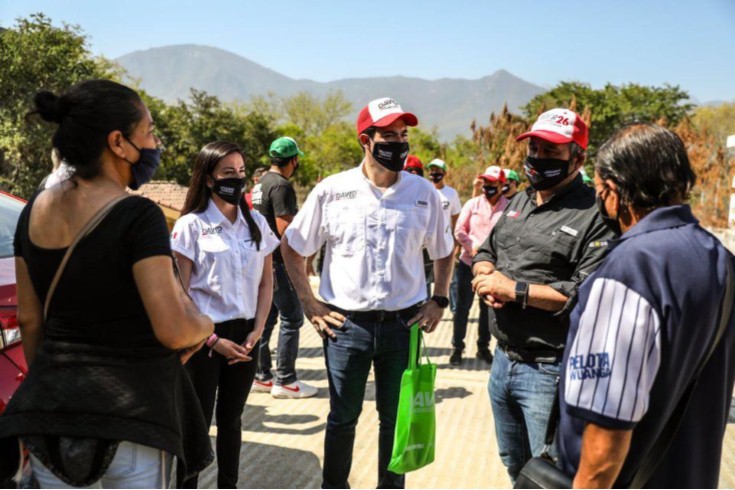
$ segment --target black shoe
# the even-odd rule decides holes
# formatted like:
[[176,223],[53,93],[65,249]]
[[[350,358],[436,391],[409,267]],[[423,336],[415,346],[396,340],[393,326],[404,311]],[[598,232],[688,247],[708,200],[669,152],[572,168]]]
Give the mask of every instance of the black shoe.
[[493,360],[493,356],[489,349],[487,348],[479,348],[476,354],[477,358],[484,361],[488,364],[492,364]]
[[455,366],[460,366],[462,363],[462,354],[463,350],[461,349],[456,349],[456,347],[450,357],[449,361],[450,365]]

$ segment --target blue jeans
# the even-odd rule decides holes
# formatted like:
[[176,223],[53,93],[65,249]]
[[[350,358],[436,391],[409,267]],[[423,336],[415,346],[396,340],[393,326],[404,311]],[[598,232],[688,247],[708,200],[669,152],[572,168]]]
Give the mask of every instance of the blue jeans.
[[343,327],[334,330],[337,338],[324,340],[325,359],[330,390],[330,410],[327,420],[324,451],[323,488],[349,488],[348,479],[351,467],[356,425],[361,412],[370,365],[374,365],[376,402],[379,418],[378,488],[404,488],[405,478],[387,470],[392,452],[402,373],[407,368],[410,335],[409,330],[404,321],[398,319],[379,323],[346,321]]
[[[539,456],[543,448],[547,423],[553,402],[558,381],[560,363],[528,363],[511,360],[501,348],[496,348],[495,357],[488,387],[495,423],[496,434],[500,457],[508,472],[513,484],[523,465],[532,457]],[[550,453],[554,457],[558,457],[555,443]]]
[[[123,440],[119,445],[114,457],[103,477],[91,486],[82,488],[169,488],[173,456],[161,450],[129,442]],[[38,460],[35,456],[31,455],[31,465],[34,475],[38,481],[41,488],[79,488],[68,485],[55,475]]]
[[267,381],[273,379],[271,354],[269,344],[274,327],[280,315],[280,328],[277,349],[277,369],[276,384],[283,385],[294,383],[297,379],[295,367],[298,351],[300,334],[299,330],[304,323],[304,313],[297,295],[289,279],[284,265],[273,263],[274,283],[273,304],[267,318],[260,344],[258,372],[255,377],[261,381]]
[[[473,302],[477,296],[473,293],[471,283],[473,276],[471,267],[460,261],[457,265],[452,283],[455,288],[454,292],[455,296],[455,306],[453,324],[453,335],[452,344],[455,349],[465,349],[465,344],[464,339],[466,335],[469,312]],[[480,316],[478,326],[478,337],[477,344],[479,350],[488,349],[491,338],[490,331],[488,306],[482,300],[478,298],[480,311]]]

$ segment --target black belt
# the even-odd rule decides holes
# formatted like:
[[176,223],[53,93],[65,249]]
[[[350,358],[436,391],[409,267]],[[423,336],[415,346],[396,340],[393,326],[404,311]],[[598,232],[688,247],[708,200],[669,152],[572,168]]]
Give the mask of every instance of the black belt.
[[406,321],[415,315],[420,310],[420,304],[417,304],[404,309],[392,311],[381,310],[361,311],[350,311],[342,309],[333,305],[329,305],[329,308],[341,314],[351,320],[379,323],[379,322],[395,320],[400,318]]
[[543,350],[530,350],[517,348],[509,345],[504,342],[498,341],[498,346],[511,360],[515,361],[531,363],[555,363],[560,361],[563,353],[559,351],[549,349]]

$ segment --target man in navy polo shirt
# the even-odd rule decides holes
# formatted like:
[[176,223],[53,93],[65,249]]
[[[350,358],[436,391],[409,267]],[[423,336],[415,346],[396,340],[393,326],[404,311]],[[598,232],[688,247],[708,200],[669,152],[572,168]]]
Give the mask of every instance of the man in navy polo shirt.
[[[726,262],[733,258],[717,239],[701,228],[685,203],[695,180],[683,143],[674,132],[652,124],[634,124],[620,129],[600,148],[596,162],[595,186],[599,208],[608,225],[623,232],[622,238],[613,242],[609,256],[579,290],[579,302],[572,315],[567,346],[563,360],[560,391],[561,417],[558,438],[562,469],[574,478],[574,488],[629,487],[639,468],[660,436],[677,404],[712,347],[719,324],[720,311],[726,284]],[[656,488],[717,488],[722,446],[735,375],[735,325],[731,322],[704,368],[674,440],[645,487]]]

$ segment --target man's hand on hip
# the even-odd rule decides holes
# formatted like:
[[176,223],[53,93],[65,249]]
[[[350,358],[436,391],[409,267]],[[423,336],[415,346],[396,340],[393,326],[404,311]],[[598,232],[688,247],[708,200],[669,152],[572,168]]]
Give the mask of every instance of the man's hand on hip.
[[430,333],[434,331],[443,317],[444,309],[440,307],[435,301],[430,300],[422,305],[418,313],[408,321],[409,327],[415,323],[418,323],[421,329],[428,333]]
[[303,305],[304,306],[305,315],[309,320],[318,333],[323,339],[328,337],[333,339],[337,337],[331,328],[341,328],[345,322],[346,318],[338,312],[330,310],[328,306],[321,301],[315,299]]

